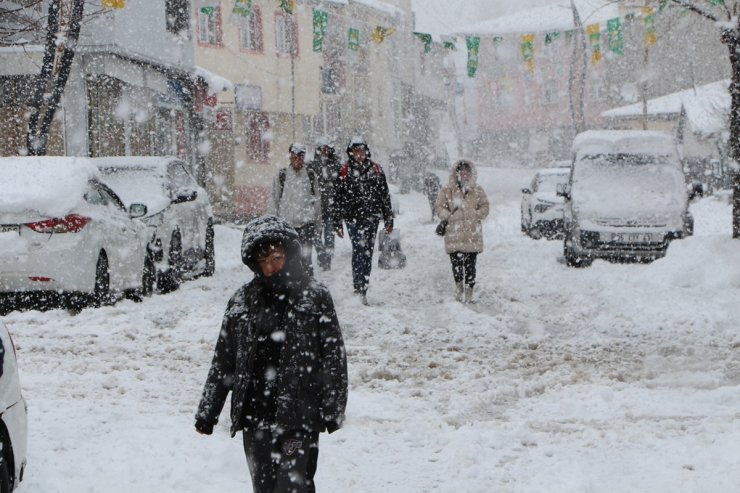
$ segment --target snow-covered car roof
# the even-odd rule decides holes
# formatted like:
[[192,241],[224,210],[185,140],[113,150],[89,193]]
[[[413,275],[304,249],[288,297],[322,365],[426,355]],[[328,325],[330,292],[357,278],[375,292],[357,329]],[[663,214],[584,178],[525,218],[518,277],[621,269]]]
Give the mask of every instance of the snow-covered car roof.
[[170,156],[117,156],[113,157],[92,158],[92,162],[101,170],[116,168],[121,169],[137,169],[154,171],[163,175],[166,171],[167,165],[174,161],[180,161],[178,158]]
[[630,130],[590,130],[577,135],[574,140],[572,148],[577,160],[586,155],[613,154],[638,154],[654,156],[664,156],[678,160],[678,154],[675,142],[672,136],[662,132],[656,131]]
[[0,157],[0,213],[20,213],[26,211],[34,211],[41,214],[58,217],[69,213],[82,199],[87,184],[90,179],[99,177],[99,172],[89,159],[77,157],[17,157]]

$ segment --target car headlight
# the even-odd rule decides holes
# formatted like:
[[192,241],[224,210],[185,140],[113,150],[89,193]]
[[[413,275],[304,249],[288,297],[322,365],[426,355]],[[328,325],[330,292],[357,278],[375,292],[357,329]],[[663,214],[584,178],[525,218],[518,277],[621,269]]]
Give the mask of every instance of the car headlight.
[[549,209],[555,204],[549,203],[537,203],[534,208],[535,212],[540,213],[544,213]]

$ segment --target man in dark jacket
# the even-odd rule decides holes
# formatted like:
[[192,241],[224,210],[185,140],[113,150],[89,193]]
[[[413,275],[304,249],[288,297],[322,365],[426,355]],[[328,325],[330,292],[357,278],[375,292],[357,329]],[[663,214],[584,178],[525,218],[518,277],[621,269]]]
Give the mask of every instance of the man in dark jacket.
[[379,221],[383,219],[386,233],[390,235],[393,230],[393,216],[390,195],[385,174],[380,166],[372,161],[369,147],[362,138],[353,137],[347,148],[348,160],[341,168],[336,190],[335,227],[338,236],[342,238],[344,234],[342,224],[342,219],[346,224],[352,245],[352,269],[354,290],[361,298],[362,304],[367,304],[366,294],[372,267],[372,257]]
[[317,232],[315,245],[317,253],[317,261],[321,270],[330,270],[334,251],[334,222],[335,190],[341,166],[339,158],[336,154],[335,148],[330,143],[327,137],[322,137],[317,141],[313,159],[309,165],[318,179],[321,202],[321,225]]
[[242,260],[254,273],[254,279],[235,292],[228,304],[196,417],[195,428],[200,434],[211,434],[228,396],[231,391],[231,436],[242,430],[245,451],[255,493],[311,493],[316,490],[313,481],[318,459],[318,436],[323,430],[331,433],[342,426],[347,399],[348,385],[346,359],[342,336],[331,296],[327,288],[308,276],[301,262],[301,248],[296,231],[283,220],[273,216],[264,216],[247,223],[242,242]]

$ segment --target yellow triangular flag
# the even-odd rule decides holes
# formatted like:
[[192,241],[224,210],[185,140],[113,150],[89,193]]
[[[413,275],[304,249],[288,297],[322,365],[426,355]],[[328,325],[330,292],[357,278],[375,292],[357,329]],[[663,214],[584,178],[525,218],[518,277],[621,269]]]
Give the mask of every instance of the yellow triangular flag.
[[102,0],[101,6],[104,8],[123,9],[125,6],[125,0]]
[[371,39],[377,44],[381,43],[389,36],[395,33],[395,28],[387,28],[380,26],[376,26],[373,30],[371,34]]

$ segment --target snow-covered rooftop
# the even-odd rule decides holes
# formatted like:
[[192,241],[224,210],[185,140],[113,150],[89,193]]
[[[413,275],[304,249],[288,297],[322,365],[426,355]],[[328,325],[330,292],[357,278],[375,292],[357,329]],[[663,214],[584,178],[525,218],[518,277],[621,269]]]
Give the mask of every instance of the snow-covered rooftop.
[[[558,30],[568,30],[574,28],[573,12],[569,0],[562,0],[550,5],[524,10],[519,12],[494,18],[483,22],[461,27],[458,32],[468,34],[496,34],[542,32]],[[620,16],[617,4],[605,4],[604,0],[576,0],[575,4],[584,25],[600,22]]]
[[[727,79],[698,87],[694,89],[685,90],[649,100],[647,107],[647,114],[653,116],[664,116],[680,114],[682,106],[685,110],[689,127],[695,133],[706,136],[719,133],[727,129],[728,119],[731,103],[731,97],[728,90],[730,81]],[[643,109],[642,103],[636,103],[603,112],[602,116],[606,118],[628,118],[642,115]]]
[[215,94],[227,90],[234,90],[234,84],[226,78],[197,65],[195,68],[195,75],[204,79],[209,89],[209,94]]
[[354,2],[362,4],[374,9],[384,12],[392,16],[403,16],[404,12],[403,10],[390,4],[377,0],[353,0]]

